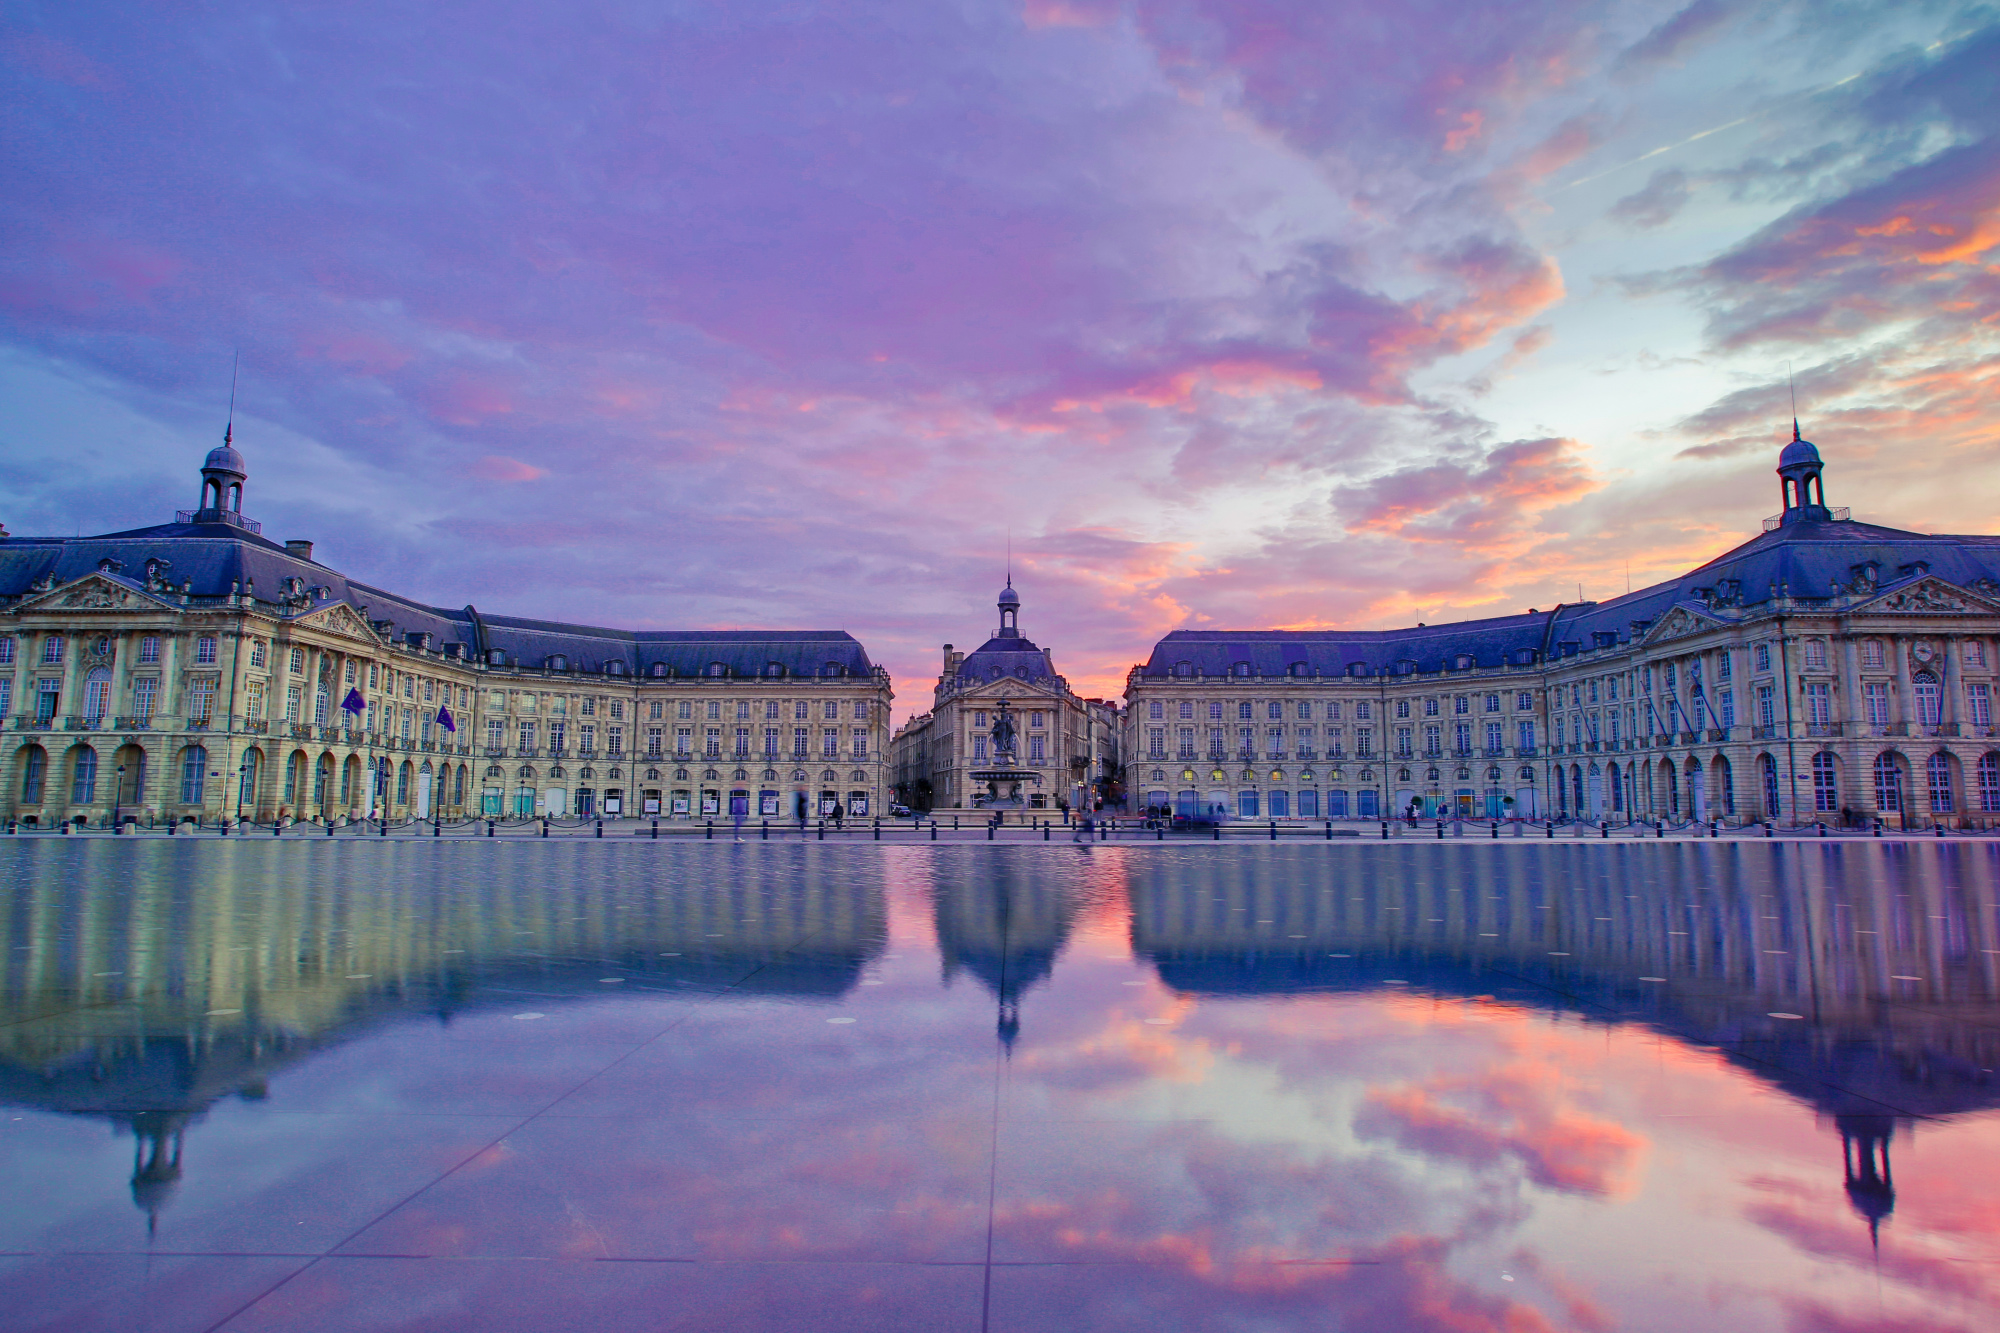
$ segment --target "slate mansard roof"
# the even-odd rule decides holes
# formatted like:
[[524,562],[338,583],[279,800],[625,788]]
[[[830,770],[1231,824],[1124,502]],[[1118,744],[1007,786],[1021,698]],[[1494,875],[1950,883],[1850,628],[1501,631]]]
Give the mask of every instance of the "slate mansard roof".
[[847,631],[779,630],[633,631],[483,613],[472,606],[448,608],[430,606],[360,582],[245,529],[223,522],[179,522],[98,536],[73,538],[0,538],[0,598],[15,601],[39,587],[58,586],[109,567],[119,580],[144,588],[150,563],[155,576],[188,596],[191,605],[228,596],[239,583],[266,603],[283,596],[288,579],[310,591],[314,608],[345,602],[401,643],[427,633],[433,650],[460,643],[466,656],[486,660],[497,650],[508,664],[539,668],[559,656],[571,670],[653,675],[657,665],[673,676],[703,676],[719,662],[730,676],[767,676],[780,667],[786,676],[823,676],[836,666],[841,676],[868,676],[876,669],[861,644]]
[[1595,647],[1629,646],[1674,606],[1729,607],[1751,612],[1782,597],[1793,610],[1808,611],[1839,596],[1888,591],[1930,577],[1991,594],[2000,594],[2000,537],[1924,534],[1842,519],[1800,518],[1772,529],[1674,579],[1606,601],[1559,606],[1543,612],[1387,630],[1171,631],[1137,672],[1143,678],[1172,677],[1182,662],[1196,675],[1227,676],[1242,662],[1253,676],[1376,676],[1479,667],[1525,666]]

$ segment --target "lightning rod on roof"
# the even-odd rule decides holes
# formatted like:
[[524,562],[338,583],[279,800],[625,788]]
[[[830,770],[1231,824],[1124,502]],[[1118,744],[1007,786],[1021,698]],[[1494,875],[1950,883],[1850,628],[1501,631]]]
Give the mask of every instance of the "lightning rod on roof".
[[234,349],[232,359],[232,381],[224,443],[226,445],[231,444],[233,432],[233,407],[237,384],[238,370],[240,363],[240,349]]

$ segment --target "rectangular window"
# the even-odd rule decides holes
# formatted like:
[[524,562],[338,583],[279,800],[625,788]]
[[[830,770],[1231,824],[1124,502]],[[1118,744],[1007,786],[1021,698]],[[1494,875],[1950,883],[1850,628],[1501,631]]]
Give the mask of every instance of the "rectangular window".
[[1826,682],[1812,682],[1805,686],[1807,719],[1809,725],[1819,727],[1829,726],[1831,719],[1831,710],[1830,687]]
[[1437,725],[1426,725],[1424,729],[1425,750],[1427,757],[1437,757],[1442,753],[1441,730]]
[[662,754],[664,739],[664,727],[649,727],[647,731],[647,748],[649,756],[657,758]]
[[42,660],[43,664],[57,664],[63,660],[64,646],[65,641],[62,635],[52,635],[45,640]]
[[1759,673],[1768,673],[1771,669],[1771,656],[1770,645],[1766,643],[1760,643],[1755,646],[1755,670]]
[[1535,723],[1531,720],[1519,722],[1517,726],[1517,739],[1519,749],[1524,753],[1532,753],[1536,746],[1536,730]]
[[1267,716],[1269,720],[1283,720],[1283,704],[1279,702],[1270,702],[1267,706]]
[[1178,706],[1178,718],[1185,720],[1191,720],[1195,717],[1193,701],[1181,700]]
[[839,715],[839,705],[837,701],[826,701],[824,705],[823,716],[825,720],[837,720]]
[[983,735],[974,735],[973,740],[973,760],[978,761],[984,761],[988,758],[987,747],[987,737]]
[[[289,657],[289,670],[291,674],[304,674],[304,653],[303,649],[295,647],[290,650]],[[142,654],[142,660],[157,660],[155,659],[144,659]]]
[[1769,685],[1757,686],[1757,725],[1767,727],[1775,725],[1775,707],[1774,688]]
[[197,665],[214,665],[217,660],[217,639],[213,636],[201,636],[197,638],[195,661]]
[[1920,680],[1914,683],[1912,691],[1919,724],[1926,727],[1935,727],[1941,725],[1941,690],[1935,682]]
[[1164,704],[1160,701],[1151,701],[1149,705],[1149,720],[1158,721],[1164,719]]
[[1869,725],[1880,728],[1888,727],[1890,719],[1889,686],[1886,682],[1867,682],[1863,686],[1865,711]]
[[735,717],[737,721],[744,721],[750,719],[750,700],[745,700],[736,700]]
[[1504,746],[1503,729],[1501,723],[1488,723],[1486,727],[1486,747],[1489,753],[1498,754]]
[[497,750],[504,746],[504,722],[499,719],[489,719],[487,726],[487,744],[489,748]]
[[1884,644],[1878,640],[1867,640],[1862,644],[1861,653],[1862,666],[1866,669],[1880,670],[1884,668]]
[[609,702],[609,716],[614,719],[622,719],[624,715],[624,706],[623,701],[614,699]]
[[612,756],[617,756],[623,753],[623,728],[618,726],[612,726],[607,729],[607,753]]
[[1719,697],[1721,725],[1726,728],[1735,726],[1736,721],[1733,691],[1729,690],[1722,690]]
[[1150,757],[1156,759],[1165,758],[1165,727],[1154,727],[1148,729],[1148,748]]
[[[807,757],[809,752],[809,729],[805,727],[795,727],[793,734],[793,756],[798,759],[803,759]],[[799,705],[803,709],[806,705]]]
[[[266,665],[266,643],[261,640],[253,640],[251,646],[250,665],[260,668]],[[353,668],[350,663],[350,680]]]
[[1030,762],[1039,763],[1046,761],[1046,737],[1042,735],[1033,735],[1030,739]]
[[11,677],[0,678],[0,718],[4,718],[11,709],[11,695],[13,682]]
[[1413,733],[1411,727],[1399,727],[1396,731],[1398,757],[1407,759],[1413,756]]
[[721,752],[720,727],[706,727],[704,733],[704,756],[711,759],[719,757]]
[[1255,745],[1254,734],[1254,728],[1244,727],[1238,729],[1237,747],[1240,755],[1247,757],[1253,754]]
[[1238,720],[1245,720],[1250,719],[1254,716],[1252,703],[1246,702],[1240,702],[1238,705]]
[[1717,669],[1716,676],[1718,681],[1726,681],[1732,679],[1732,662],[1733,654],[1726,649],[1719,652],[1717,658]]
[[823,730],[822,739],[822,755],[827,758],[837,757],[838,752],[839,728],[828,727]]
[[1987,665],[1986,649],[1983,641],[1968,641],[1965,646],[1965,662],[1968,667],[1980,669],[1984,669]]
[[1280,727],[1272,727],[1267,729],[1267,757],[1273,759],[1283,758],[1284,753],[1284,729]]
[[1373,755],[1372,745],[1372,727],[1357,727],[1355,733],[1357,758],[1367,759]]
[[739,726],[734,729],[734,755],[739,758],[747,758],[750,752],[750,728],[746,726]]
[[[149,722],[155,711],[158,682],[156,678],[146,677],[134,681],[134,715],[141,722]],[[294,692],[293,707],[296,711],[296,692]]]
[[1824,639],[1810,638],[1805,641],[1804,649],[1805,669],[1810,670],[1825,670],[1827,665],[1827,643]]
[[[552,753],[561,754],[566,746],[566,723],[552,721],[549,728],[550,745]],[[427,715],[426,728],[430,724]]]
[[[519,748],[524,752],[532,750],[535,744],[536,726],[534,722],[520,722],[518,726],[518,740]],[[407,718],[408,710],[404,710]]]
[[594,753],[596,728],[594,723],[580,724],[580,750],[586,755]]
[[190,723],[206,726],[211,721],[216,689],[216,681],[204,678],[191,682],[189,689],[188,712]]
[[60,680],[43,678],[37,681],[36,717],[39,722],[50,722],[56,716],[59,707],[60,693]]
[[1359,701],[1355,707],[1355,719],[1361,721],[1367,721],[1372,719],[1372,704],[1368,701]]
[[856,700],[852,708],[852,716],[855,721],[867,721],[870,717],[869,702],[865,700]]
[[1981,683],[1968,686],[1968,707],[1969,719],[1972,725],[1983,728],[1991,726],[1991,687],[1987,684]]
[[868,732],[866,728],[857,727],[852,729],[852,756],[857,760],[865,759],[868,754]]
[[0,665],[12,665],[15,660],[15,640],[11,637],[0,637]]
[[246,684],[246,714],[250,719],[258,720],[263,718],[265,709],[265,682],[252,680]]
[[1325,714],[1328,721],[1341,721],[1341,705],[1337,700],[1326,704]]

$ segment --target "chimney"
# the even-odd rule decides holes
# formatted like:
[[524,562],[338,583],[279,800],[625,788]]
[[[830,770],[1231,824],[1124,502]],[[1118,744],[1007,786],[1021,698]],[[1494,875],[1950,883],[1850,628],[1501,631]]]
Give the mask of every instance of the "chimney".
[[287,554],[301,560],[310,562],[313,558],[314,543],[310,540],[288,539],[284,543]]

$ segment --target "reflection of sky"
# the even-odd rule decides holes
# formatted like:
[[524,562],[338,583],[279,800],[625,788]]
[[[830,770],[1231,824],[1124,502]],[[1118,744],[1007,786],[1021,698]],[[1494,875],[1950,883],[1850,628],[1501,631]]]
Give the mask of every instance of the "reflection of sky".
[[[43,844],[13,847],[0,1072],[0,1291],[33,1327],[128,1326],[170,1292],[194,1329],[254,1300],[236,1327],[431,1328],[502,1309],[523,1328],[584,1317],[601,1327],[841,1326],[1042,1328],[1975,1330],[1995,1299],[2000,1227],[1985,1186],[2000,1166],[1993,1014],[2000,973],[1992,866],[1972,848],[1115,848],[696,846],[612,848]],[[1895,1196],[1876,1250],[1843,1185],[1841,1131],[1866,1123],[1891,1133]],[[174,1120],[182,1169],[163,1189],[134,1183],[133,1140]],[[1809,956],[1797,970],[1763,969],[1772,920]],[[1666,934],[1707,905],[1723,925],[1694,950]],[[179,1077],[135,1075],[165,1045],[182,1051]],[[95,1314],[72,1301],[78,1274],[89,1275]]]
[[[1972,485],[1994,449],[1995,21],[1987,9],[1927,5],[1571,0],[1499,7],[1456,0],[983,0],[956,6],[381,5],[364,0],[326,16],[232,3],[189,12],[83,2],[10,12],[0,30],[9,112],[0,145],[0,468],[16,533],[133,527],[191,499],[192,461],[218,436],[233,347],[244,354],[237,436],[251,462],[251,509],[357,576],[437,601],[640,625],[821,624],[854,629],[903,680],[933,673],[936,643],[979,633],[1010,529],[1032,630],[1081,686],[1109,693],[1154,636],[1177,626],[1404,623],[1611,591],[1714,555],[1770,512],[1790,361],[1809,429],[1832,459],[1830,497],[1900,526],[1966,532],[1988,521]],[[1918,440],[1951,468],[1903,466]],[[673,558],[632,559],[669,532]]]

